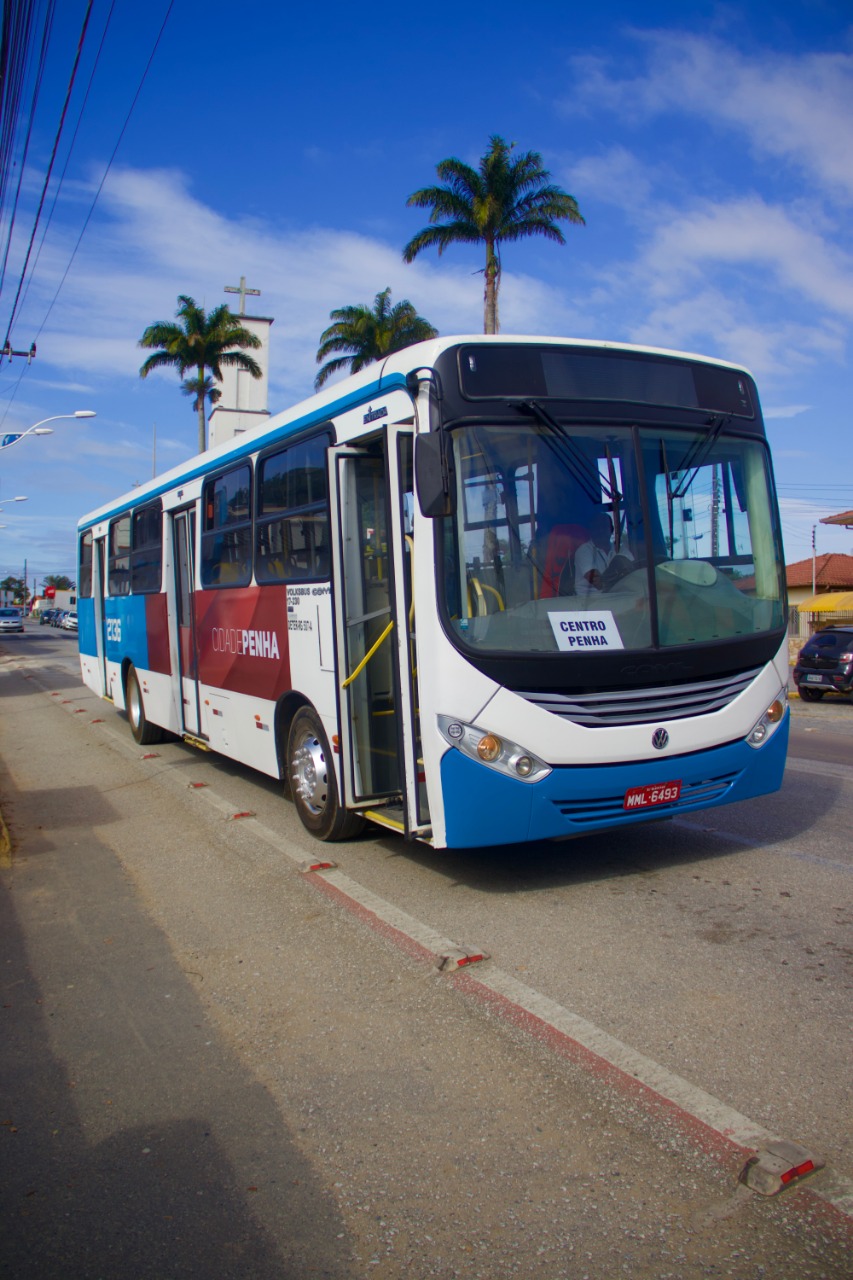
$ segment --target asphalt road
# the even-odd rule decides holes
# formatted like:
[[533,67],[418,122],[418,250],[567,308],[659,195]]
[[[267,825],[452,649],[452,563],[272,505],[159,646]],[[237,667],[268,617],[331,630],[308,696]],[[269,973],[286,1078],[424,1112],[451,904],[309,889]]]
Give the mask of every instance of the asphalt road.
[[[670,1116],[648,1112],[628,1092],[494,1016],[493,1010],[346,909],[298,868],[318,852],[271,781],[173,742],[148,753],[134,745],[122,716],[81,689],[73,637],[32,627],[0,644],[0,796],[15,848],[2,877],[3,1036],[0,1182],[10,1276],[380,1276],[547,1277],[850,1276],[837,1216],[821,1214],[800,1190],[769,1201],[737,1189],[737,1168]],[[850,824],[853,705],[794,705],[791,761],[780,795],[610,837],[471,854],[440,854],[380,836],[337,847],[333,856],[353,882],[442,935],[490,954],[488,962],[766,1127],[822,1153],[838,1175],[853,1176],[850,1142]]]

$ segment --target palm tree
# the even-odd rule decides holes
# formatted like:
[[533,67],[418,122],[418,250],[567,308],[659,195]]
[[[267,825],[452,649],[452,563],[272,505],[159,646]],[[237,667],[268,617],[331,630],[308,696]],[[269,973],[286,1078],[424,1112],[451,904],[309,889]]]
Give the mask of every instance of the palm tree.
[[46,575],[43,581],[42,588],[52,586],[58,590],[70,590],[74,588],[75,584],[67,575],[59,574]]
[[380,358],[414,344],[437,336],[438,331],[416,311],[415,307],[406,299],[390,306],[391,289],[389,287],[376,295],[372,308],[362,304],[340,308],[329,313],[333,323],[322,333],[316,359],[318,364],[334,352],[348,353],[327,361],[320,370],[315,380],[315,388],[319,388],[337,371],[347,366],[352,374]]
[[[156,322],[146,329],[138,345],[144,348],[161,348],[146,360],[140,369],[140,376],[145,379],[152,370],[163,367],[175,367],[183,380],[182,387],[185,394],[195,395],[194,406],[198,414],[199,453],[207,448],[204,398],[213,399],[213,384],[208,375],[209,370],[215,380],[222,380],[222,366],[236,366],[256,379],[262,378],[262,369],[253,358],[245,354],[245,349],[261,347],[260,339],[240,323],[240,317],[232,314],[227,305],[222,305],[207,313],[190,296],[180,295],[176,318],[183,323]],[[197,370],[195,378],[185,379],[184,375],[191,369]]]
[[422,250],[436,246],[440,256],[451,243],[484,243],[486,248],[484,311],[484,333],[499,332],[498,299],[501,270],[500,244],[538,234],[564,245],[565,238],[556,221],[585,224],[575,198],[551,183],[540,153],[530,151],[513,157],[514,146],[494,134],[477,170],[453,157],[441,161],[436,167],[437,176],[445,185],[422,188],[411,195],[406,205],[431,209],[429,226],[412,238],[403,250],[404,261],[411,262]]
[[25,579],[15,577],[11,575],[5,578],[0,584],[0,591],[13,594],[13,602],[17,605],[24,605],[29,598],[30,592],[27,587]]
[[183,394],[194,397],[193,406],[197,411],[204,415],[204,403],[205,399],[213,406],[221,399],[221,391],[216,387],[213,379],[208,376],[201,378],[197,375],[194,377],[185,379],[180,386]]

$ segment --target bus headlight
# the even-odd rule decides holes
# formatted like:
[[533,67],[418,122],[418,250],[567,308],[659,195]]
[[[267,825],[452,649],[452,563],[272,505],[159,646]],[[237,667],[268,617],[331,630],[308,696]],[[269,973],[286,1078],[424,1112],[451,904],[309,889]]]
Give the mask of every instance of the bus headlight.
[[518,744],[479,727],[443,715],[438,717],[439,728],[446,741],[467,756],[488,766],[507,776],[526,782],[535,782],[552,772],[549,766]]
[[787,690],[783,690],[766,711],[747,737],[746,741],[751,747],[758,748],[767,742],[783,719],[788,705],[788,699]]

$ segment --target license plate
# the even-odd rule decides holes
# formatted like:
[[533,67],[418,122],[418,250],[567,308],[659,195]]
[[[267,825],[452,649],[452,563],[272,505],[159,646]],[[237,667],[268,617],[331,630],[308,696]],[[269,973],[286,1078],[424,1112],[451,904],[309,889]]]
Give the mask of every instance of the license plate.
[[638,810],[675,802],[679,798],[682,784],[680,780],[632,788],[625,793],[623,808],[627,810]]
[[806,675],[805,680],[806,683],[811,683],[820,684],[824,682],[824,676],[817,674],[809,674],[811,675]]

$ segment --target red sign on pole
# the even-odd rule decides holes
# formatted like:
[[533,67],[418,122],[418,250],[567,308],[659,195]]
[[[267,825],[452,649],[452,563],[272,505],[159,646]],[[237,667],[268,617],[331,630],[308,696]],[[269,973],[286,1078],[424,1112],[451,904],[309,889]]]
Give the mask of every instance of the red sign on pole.
[[56,591],[55,587],[51,585],[44,588],[44,592],[45,598],[51,599],[55,598]]

